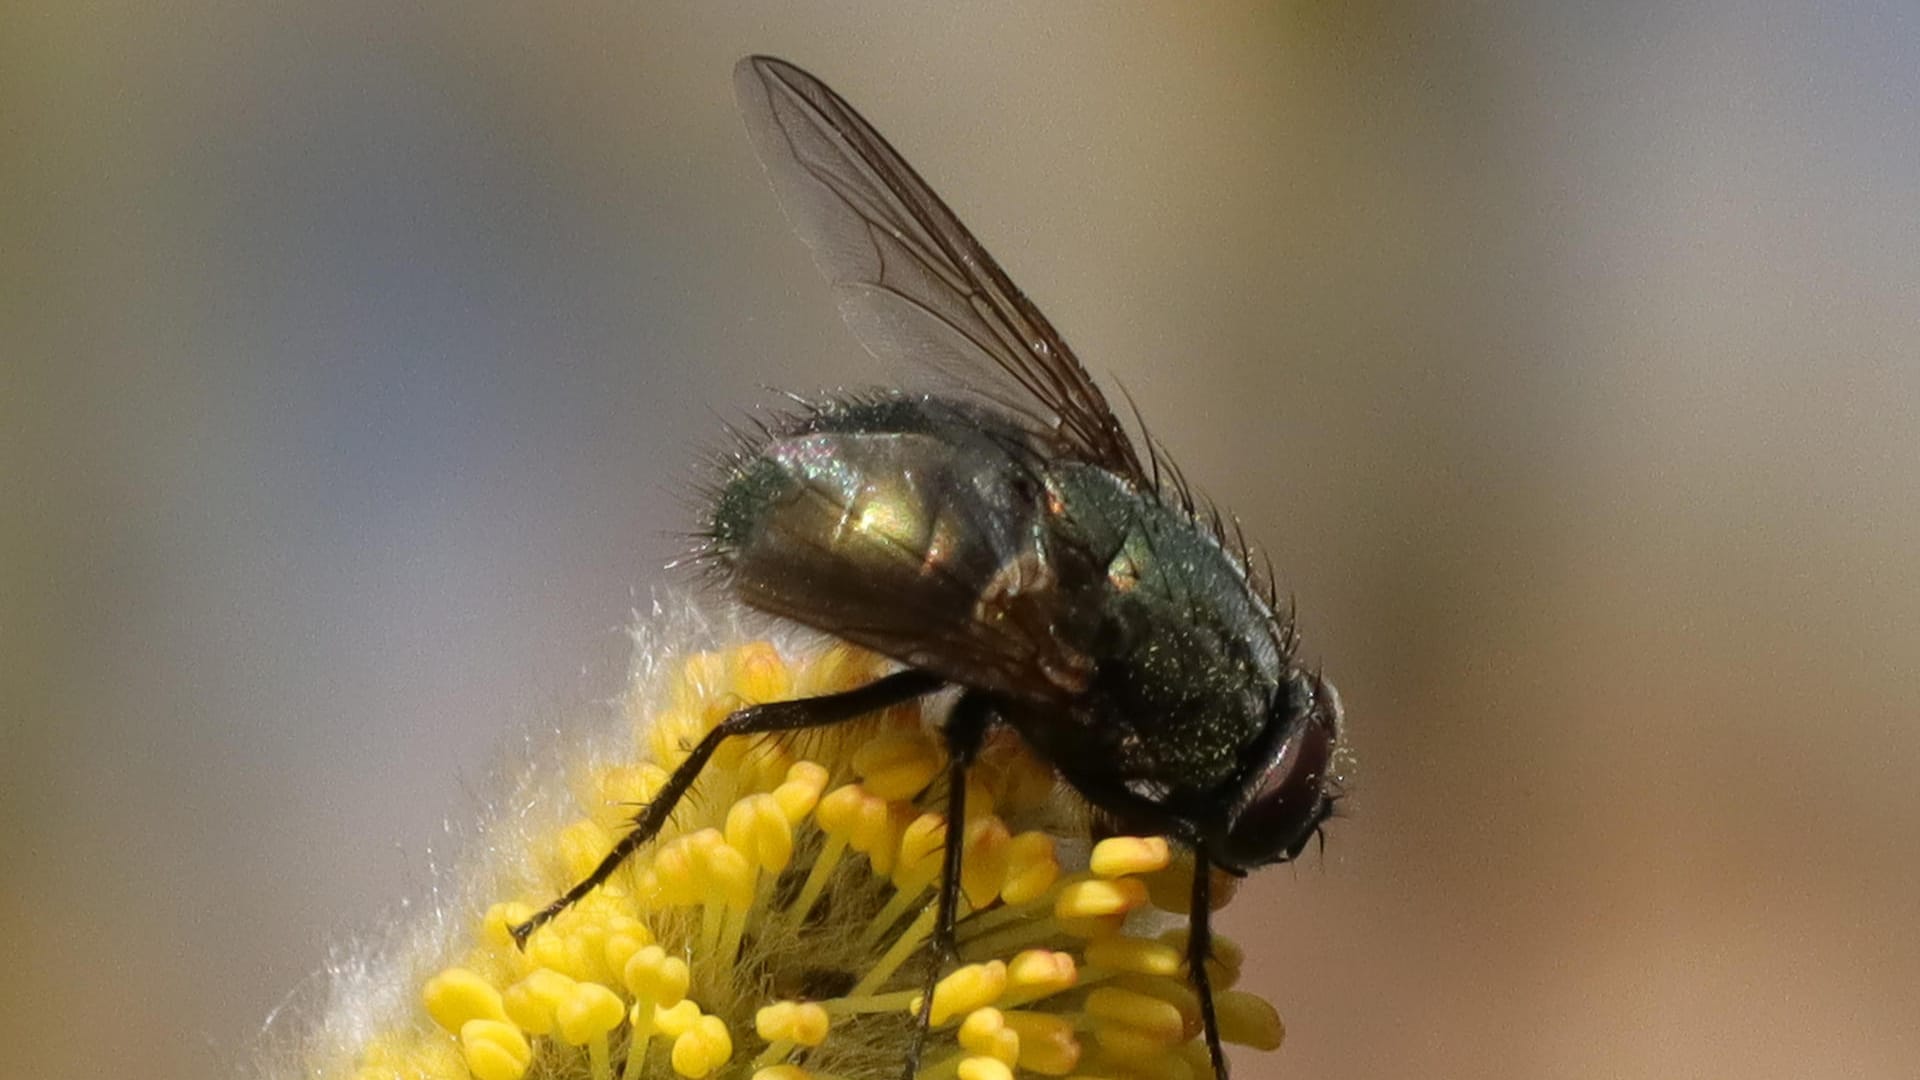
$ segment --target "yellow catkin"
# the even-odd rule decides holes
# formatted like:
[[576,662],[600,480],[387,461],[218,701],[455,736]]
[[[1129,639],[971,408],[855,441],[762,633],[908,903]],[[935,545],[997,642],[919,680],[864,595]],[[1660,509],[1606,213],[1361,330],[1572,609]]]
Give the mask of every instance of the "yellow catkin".
[[[792,663],[766,642],[685,657],[661,693],[630,694],[640,758],[593,766],[574,780],[580,812],[544,836],[528,861],[545,883],[486,909],[448,965],[422,984],[418,999],[441,1032],[404,1032],[373,1040],[346,1076],[361,1080],[506,1080],[561,1074],[635,1080],[658,1075],[816,1080],[789,1056],[819,1063],[893,1054],[858,1041],[890,1026],[859,1021],[860,1016],[918,1010],[909,971],[932,931],[934,888],[953,829],[943,814],[944,749],[917,702],[803,741],[731,740],[674,815],[670,827],[611,879],[516,947],[507,929],[530,918],[562,877],[591,870],[688,750],[719,718],[747,703],[865,686],[889,665],[852,647],[827,647]],[[1161,837],[1112,837],[1086,850],[1078,838],[1028,826],[1068,818],[1043,806],[1056,781],[1015,736],[1003,732],[991,741],[968,778],[968,817],[961,827],[962,944],[972,962],[948,972],[934,988],[928,1070],[956,1080],[1014,1080],[1014,1076],[1208,1080],[1198,1000],[1187,980],[1184,933],[1145,939],[1127,931],[1164,888],[1184,894],[1188,870]],[[1210,964],[1224,1037],[1263,1050],[1279,1046],[1285,1031],[1265,1000],[1230,989],[1245,958],[1231,942],[1218,937]],[[746,1036],[756,1053],[735,1060],[735,1038]],[[798,1000],[753,999],[772,985]],[[751,1029],[731,1030],[721,1017],[752,1017]]]

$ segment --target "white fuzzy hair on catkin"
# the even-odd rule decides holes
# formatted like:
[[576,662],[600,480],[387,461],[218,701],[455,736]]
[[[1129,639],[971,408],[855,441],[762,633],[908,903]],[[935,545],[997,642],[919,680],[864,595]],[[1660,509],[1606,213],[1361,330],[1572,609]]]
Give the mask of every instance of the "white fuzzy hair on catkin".
[[[376,1035],[410,1027],[429,1027],[418,998],[422,981],[454,960],[457,947],[492,901],[537,882],[534,841],[580,813],[581,800],[569,783],[588,768],[633,757],[633,729],[614,702],[583,706],[543,731],[528,726],[474,792],[482,807],[470,821],[447,819],[441,849],[429,855],[429,882],[425,898],[401,898],[387,911],[341,920],[354,927],[354,937],[331,946],[326,960],[268,1013],[260,1032],[252,1073],[268,1080],[333,1080],[352,1075],[361,1052]],[[690,653],[755,638],[772,640],[784,655],[818,645],[813,632],[674,590],[656,591],[646,612],[637,611],[628,632],[632,646],[625,700],[641,702],[649,715],[663,693],[665,680]]]

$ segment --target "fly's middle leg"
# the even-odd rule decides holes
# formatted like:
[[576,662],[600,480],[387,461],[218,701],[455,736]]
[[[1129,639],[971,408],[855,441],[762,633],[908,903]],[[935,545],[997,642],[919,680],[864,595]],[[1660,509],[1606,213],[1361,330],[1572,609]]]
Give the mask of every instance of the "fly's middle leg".
[[935,926],[929,945],[930,951],[914,1033],[904,1067],[903,1080],[914,1080],[931,1023],[934,993],[940,979],[957,957],[957,910],[960,897],[965,828],[966,775],[976,756],[992,721],[991,707],[986,698],[970,693],[954,705],[944,728],[948,754],[947,789],[947,820]]

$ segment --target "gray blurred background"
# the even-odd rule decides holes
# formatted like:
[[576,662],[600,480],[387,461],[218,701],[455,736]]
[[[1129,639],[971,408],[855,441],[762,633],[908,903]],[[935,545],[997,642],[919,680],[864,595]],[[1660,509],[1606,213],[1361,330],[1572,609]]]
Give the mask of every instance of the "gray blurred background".
[[1227,917],[1292,1031],[1279,1057],[1243,1060],[1242,1077],[1895,1077],[1920,1069],[1917,470],[1920,465],[1920,17],[1888,4],[1336,4],[1182,7],[1177,15],[1096,7],[569,6],[302,4],[10,9],[0,39],[0,900],[9,958],[0,1009],[10,1076],[200,1078],[232,1069],[264,1015],[341,941],[426,886],[443,821],[477,814],[478,782],[524,729],[564,721],[619,685],[630,609],[668,574],[693,459],[768,384],[805,390],[886,380],[846,334],[753,160],[731,102],[730,65],[751,50],[788,55],[840,88],[919,165],[1100,371],[1124,382],[1191,474],[1270,547],[1352,715],[1360,783],[1324,859],[1260,876]]

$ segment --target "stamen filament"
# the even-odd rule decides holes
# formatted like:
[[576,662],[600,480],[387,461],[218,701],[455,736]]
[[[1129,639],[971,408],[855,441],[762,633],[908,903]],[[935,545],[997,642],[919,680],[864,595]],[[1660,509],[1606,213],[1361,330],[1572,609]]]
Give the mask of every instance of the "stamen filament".
[[831,1014],[855,1014],[896,1012],[910,1005],[919,995],[920,991],[916,989],[905,989],[881,994],[843,997],[819,1002]]
[[913,954],[932,931],[938,914],[938,904],[929,904],[880,959],[857,984],[849,996],[868,995],[884,984]]
[[869,949],[876,945],[885,935],[912,907],[927,890],[923,887],[910,889],[898,889],[859,938],[859,947]]
[[787,911],[794,926],[803,923],[821,895],[848,846],[848,840],[844,836],[829,834],[822,852],[815,862],[799,894]]

